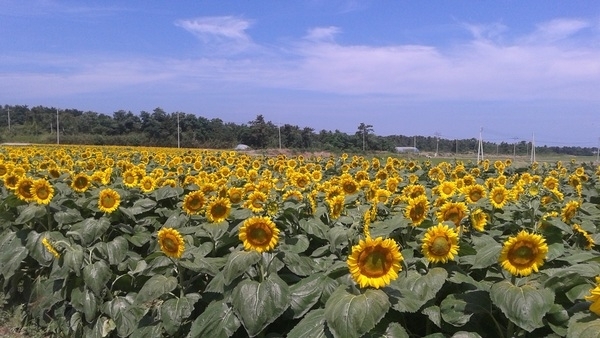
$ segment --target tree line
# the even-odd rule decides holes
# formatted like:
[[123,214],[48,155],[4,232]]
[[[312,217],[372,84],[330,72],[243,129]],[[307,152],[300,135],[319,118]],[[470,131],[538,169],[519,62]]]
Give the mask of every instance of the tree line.
[[[382,136],[376,135],[372,125],[360,123],[355,134],[350,134],[336,130],[332,131],[324,130],[317,131],[313,128],[289,124],[278,125],[264,119],[263,115],[257,115],[254,120],[241,124],[226,122],[218,118],[211,119],[193,114],[181,112],[168,113],[160,108],[135,114],[130,111],[121,110],[114,112],[112,116],[91,111],[83,111],[75,109],[57,109],[53,107],[18,105],[4,105],[0,112],[0,142],[60,143],[65,144],[118,145],[196,148],[231,149],[241,143],[255,149],[280,148],[317,151],[317,150],[354,152],[373,151],[395,151],[396,147],[416,147],[423,152],[454,153],[460,154],[477,153],[479,141],[475,138],[451,140],[433,136],[408,136],[400,135]],[[524,141],[516,143],[496,143],[484,141],[483,146],[485,154],[513,155],[519,156],[528,155],[531,150],[531,143]],[[578,156],[590,156],[595,154],[597,148],[583,147],[560,147],[536,146],[536,154],[566,154]]]

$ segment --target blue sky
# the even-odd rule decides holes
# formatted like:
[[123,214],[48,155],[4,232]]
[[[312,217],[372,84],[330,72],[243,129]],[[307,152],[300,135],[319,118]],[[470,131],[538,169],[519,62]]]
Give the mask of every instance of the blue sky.
[[0,104],[40,105],[94,111],[110,115],[120,109],[138,113],[159,107],[170,113],[178,111],[245,124],[260,114],[275,123],[354,133],[361,122],[372,124],[377,135],[436,135],[449,139],[478,137],[482,127],[484,139],[494,142],[535,139],[537,144],[597,147],[600,141],[600,1],[458,1],[342,1],[328,0],[288,1],[109,1],[0,0]]

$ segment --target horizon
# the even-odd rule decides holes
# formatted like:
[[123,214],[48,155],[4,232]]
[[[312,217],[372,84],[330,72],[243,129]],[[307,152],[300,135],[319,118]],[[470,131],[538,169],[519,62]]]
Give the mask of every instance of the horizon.
[[372,125],[376,135],[435,136],[448,140],[478,138],[482,127],[485,142],[531,141],[534,134],[536,145],[598,147],[600,137],[600,1],[552,2],[541,1],[485,3],[457,0],[450,9],[430,0],[415,4],[402,2],[381,4],[369,1],[336,1],[224,3],[218,1],[163,3],[100,1],[35,1],[25,4],[15,0],[0,1],[0,42],[4,47],[0,57],[0,102],[10,105],[45,106],[96,112],[111,116],[120,109],[137,114],[159,107],[168,113],[182,112],[243,125],[260,115],[277,125],[287,124],[353,134],[361,122]]

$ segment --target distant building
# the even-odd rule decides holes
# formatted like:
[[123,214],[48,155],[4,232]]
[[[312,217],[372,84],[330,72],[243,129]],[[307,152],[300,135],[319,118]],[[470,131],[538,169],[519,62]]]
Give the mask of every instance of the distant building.
[[233,149],[238,150],[247,150],[251,148],[247,145],[243,144],[239,144]]
[[401,153],[419,153],[419,149],[415,147],[396,147],[395,146],[396,152]]

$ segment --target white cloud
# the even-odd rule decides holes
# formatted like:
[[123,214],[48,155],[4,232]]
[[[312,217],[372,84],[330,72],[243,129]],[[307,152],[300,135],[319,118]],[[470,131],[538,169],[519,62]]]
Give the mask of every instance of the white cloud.
[[334,41],[334,37],[342,31],[338,27],[330,26],[328,27],[319,27],[310,29],[305,37],[306,40],[315,41],[327,41],[331,42]]
[[206,44],[214,44],[221,47],[228,46],[228,51],[241,51],[253,45],[252,38],[245,32],[251,26],[252,22],[248,20],[232,16],[220,16],[216,17],[202,17],[193,19],[179,20],[175,22],[175,25],[187,30]]
[[[508,28],[497,24],[489,26],[466,26],[475,34],[472,40],[443,49],[428,45],[390,45],[386,46],[346,45],[335,42],[332,38],[341,31],[336,27],[314,28],[294,44],[277,46],[264,53],[244,58],[234,58],[211,54],[195,59],[90,59],[84,56],[70,58],[64,65],[49,62],[51,58],[39,57],[32,61],[33,67],[18,60],[31,60],[30,57],[10,59],[6,56],[0,58],[3,69],[32,69],[27,72],[0,71],[0,92],[5,96],[21,97],[26,94],[50,96],[99,91],[130,86],[153,86],[160,84],[164,90],[196,92],[207,88],[233,94],[237,88],[271,88],[287,90],[299,90],[346,95],[374,95],[400,100],[431,101],[454,100],[568,100],[597,101],[600,88],[600,39],[598,35],[589,37],[583,44],[569,37],[587,27],[586,21],[556,20],[538,26],[537,30],[526,36],[514,37],[509,41],[502,33]],[[225,44],[242,48],[254,43],[247,33],[251,21],[233,17],[211,17],[179,21],[178,25],[210,43],[230,42]],[[536,34],[563,38],[530,41],[530,37]],[[47,67],[58,70],[39,73],[33,69]]]

